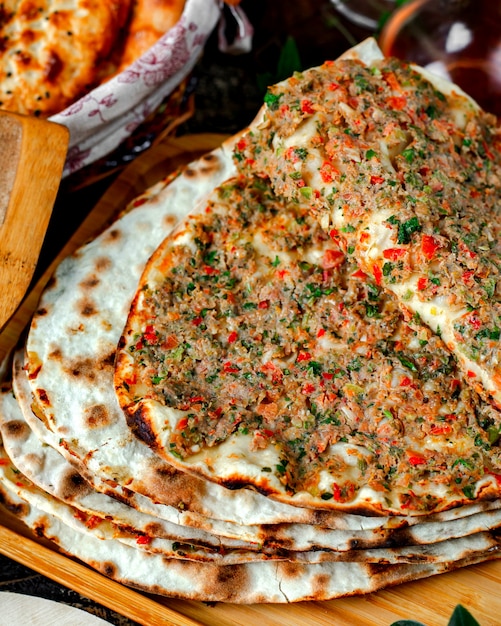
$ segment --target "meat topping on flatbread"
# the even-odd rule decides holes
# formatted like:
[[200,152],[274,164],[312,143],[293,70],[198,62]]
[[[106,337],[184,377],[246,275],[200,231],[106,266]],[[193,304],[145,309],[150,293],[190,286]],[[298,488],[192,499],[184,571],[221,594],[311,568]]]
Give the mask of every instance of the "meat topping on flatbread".
[[499,269],[500,247],[501,134],[495,118],[479,110],[469,98],[453,90],[445,94],[416,69],[392,58],[374,62],[370,67],[353,58],[307,70],[269,89],[262,117],[238,144],[234,156],[240,169],[270,177],[275,191],[314,209],[326,230],[353,246],[358,263],[376,282],[395,294],[400,302],[441,336],[456,355],[467,380],[501,407],[500,317],[501,313]]
[[487,466],[497,465],[496,453],[488,461],[483,454],[499,436],[490,407],[476,408],[477,395],[460,382],[454,360],[440,339],[426,329],[404,322],[394,298],[383,294],[375,281],[351,262],[351,250],[339,248],[337,237],[329,237],[299,204],[281,204],[262,180],[234,179],[222,185],[200,212],[192,215],[156,252],[145,273],[125,331],[126,348],[121,352],[116,379],[119,399],[137,433],[168,461],[188,463],[236,436],[245,438],[255,459],[273,449],[277,456],[272,465],[263,461],[257,483],[264,489],[269,475],[275,475],[287,495],[305,491],[322,501],[340,504],[353,501],[364,485],[381,494],[399,510],[432,510],[446,501],[472,498]]

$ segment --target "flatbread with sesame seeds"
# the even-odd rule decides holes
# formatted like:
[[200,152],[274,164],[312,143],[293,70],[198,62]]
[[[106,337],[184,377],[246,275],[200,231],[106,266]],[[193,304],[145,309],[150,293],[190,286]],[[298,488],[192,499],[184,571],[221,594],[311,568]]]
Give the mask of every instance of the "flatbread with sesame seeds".
[[115,0],[103,3],[95,0],[75,0],[71,2],[52,0],[32,2],[25,0],[9,0],[1,5],[0,36],[2,43],[0,58],[0,108],[15,112],[46,117],[63,109],[96,83],[99,65],[110,53],[128,19],[131,2],[127,0]]
[[46,117],[62,111],[93,88],[124,70],[143,54],[177,23],[185,6],[185,0],[114,0],[106,2],[91,0],[74,0],[70,2],[58,0],[11,0],[2,4],[0,18],[0,38],[2,42],[0,54],[0,108],[24,114]]

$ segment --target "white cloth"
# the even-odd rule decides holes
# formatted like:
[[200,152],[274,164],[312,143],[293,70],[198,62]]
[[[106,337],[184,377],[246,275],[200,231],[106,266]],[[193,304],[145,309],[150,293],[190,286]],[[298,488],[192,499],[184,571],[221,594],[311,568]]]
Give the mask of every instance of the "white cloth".
[[208,38],[220,19],[222,7],[219,0],[187,0],[180,20],[145,53],[120,74],[94,89],[66,109],[49,119],[66,126],[70,129],[70,143],[63,176],[70,174],[108,154],[123,142],[161,103],[164,98],[175,89],[194,67]]

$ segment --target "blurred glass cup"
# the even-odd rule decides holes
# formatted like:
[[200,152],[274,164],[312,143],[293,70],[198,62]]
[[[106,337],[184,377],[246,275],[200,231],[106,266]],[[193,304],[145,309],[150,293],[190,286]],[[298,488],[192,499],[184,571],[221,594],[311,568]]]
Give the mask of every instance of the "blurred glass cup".
[[485,110],[501,116],[501,2],[494,0],[412,0],[393,13],[386,23],[379,38],[379,44],[385,56],[395,56],[415,63],[457,84],[477,101]]
[[398,4],[398,0],[331,0],[331,2],[340,14],[356,25],[374,32],[380,27],[381,23]]

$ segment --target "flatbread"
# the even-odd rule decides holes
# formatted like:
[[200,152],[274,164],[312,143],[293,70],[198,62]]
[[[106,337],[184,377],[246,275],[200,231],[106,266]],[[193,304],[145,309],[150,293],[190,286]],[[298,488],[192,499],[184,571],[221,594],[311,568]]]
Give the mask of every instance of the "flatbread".
[[171,184],[160,183],[132,203],[134,210],[126,214],[102,234],[60,265],[51,283],[44,293],[33,319],[26,344],[28,376],[38,415],[43,415],[47,429],[47,443],[56,445],[73,463],[79,463],[83,474],[100,479],[103,485],[121,485],[122,498],[127,498],[126,492],[143,495],[156,502],[213,518],[248,524],[264,524],[286,522],[313,523],[325,526],[336,523],[337,515],[330,521],[329,514],[280,504],[249,490],[229,491],[177,471],[158,457],[132,435],[128,429],[115,396],[113,382],[115,352],[140,275],[149,256],[160,243],[175,223],[216,186],[235,172],[231,157],[231,144],[227,144],[187,167]]
[[[501,144],[498,120],[483,111],[457,87],[398,60],[357,54],[367,49],[367,44],[362,44],[338,62],[327,62],[269,88],[264,108],[246,136],[238,145],[235,156],[242,169],[270,178],[277,193],[313,208],[327,231],[335,230],[352,247],[359,266],[400,301],[402,308],[417,317],[442,337],[457,359],[466,380],[497,407],[501,406],[499,267]],[[499,435],[499,412],[490,425],[493,439]]]
[[74,0],[70,3],[57,0],[45,1],[11,0],[2,4],[0,71],[0,106],[4,109],[21,113],[47,117],[63,110],[91,89],[123,71],[142,55],[180,20],[186,0],[116,0],[104,2]]
[[[7,383],[5,391],[0,398],[0,428],[7,452],[17,468],[29,480],[54,497],[78,508],[86,516],[112,519],[119,525],[131,528],[144,535],[166,538],[185,544],[253,550],[287,550],[291,551],[326,550],[342,552],[347,556],[357,550],[357,560],[366,559],[359,550],[382,547],[426,546],[454,537],[459,538],[501,525],[501,512],[494,501],[491,510],[471,507],[463,507],[447,514],[426,516],[419,524],[417,518],[365,518],[361,516],[338,516],[336,529],[300,524],[292,524],[241,526],[225,524],[167,508],[150,506],[150,513],[142,513],[124,502],[118,502],[119,492],[110,497],[92,489],[74,467],[52,448],[41,443],[24,420],[18,404]],[[393,559],[400,552],[392,551]],[[313,557],[302,555],[301,560]]]
[[0,108],[24,114],[47,116],[63,109],[96,82],[99,65],[109,54],[128,18],[131,0],[115,0],[106,2],[83,0],[64,1],[58,0],[11,0],[2,3],[0,35],[2,46],[0,57]]
[[375,282],[359,272],[348,256],[303,207],[281,201],[261,178],[227,180],[163,242],[152,256],[142,276],[120,344],[115,377],[117,396],[133,431],[160,456],[173,465],[229,487],[248,486],[288,504],[374,513],[423,514],[498,495],[499,456],[490,449],[488,433],[477,424],[483,409],[479,397],[464,384],[445,345],[430,332],[406,325],[395,301],[383,295]]
[[[453,523],[465,533],[457,539],[412,545],[397,545],[396,536],[391,543],[380,535],[384,547],[377,547],[377,542],[364,541],[361,537],[358,541],[354,532],[351,544],[342,545],[338,538],[338,544],[335,548],[322,547],[322,536],[326,531],[320,528],[312,529],[318,538],[313,550],[292,551],[279,548],[279,540],[273,549],[262,544],[249,544],[228,541],[208,533],[193,533],[181,526],[165,525],[158,521],[147,520],[150,524],[134,524],[138,517],[133,510],[124,514],[125,505],[114,504],[107,499],[98,510],[89,511],[80,494],[73,493],[73,497],[59,498],[39,487],[11,461],[4,448],[0,446],[0,481],[8,491],[18,495],[34,507],[59,519],[66,525],[77,530],[85,526],[101,539],[114,539],[141,550],[173,559],[181,559],[203,563],[212,562],[228,565],[269,560],[308,563],[339,561],[381,563],[443,562],[451,559],[451,546],[461,546],[461,550],[498,550],[498,542],[496,533],[469,529],[467,522],[477,521],[471,518],[460,523]],[[11,433],[15,430],[17,440],[27,438],[26,429],[22,429],[22,421],[2,419],[2,433]],[[494,518],[483,515],[481,524],[475,527],[483,529],[485,525],[492,529],[501,524],[501,512],[497,511]],[[8,390],[2,397],[2,411],[9,410]],[[84,481],[78,481],[82,495],[88,500],[92,498],[82,485]],[[412,531],[404,537],[412,538]],[[329,535],[336,535],[334,530]],[[427,525],[426,530],[433,528]],[[337,535],[343,535],[341,530]]]
[[[14,466],[6,456],[0,482],[3,503],[40,534],[111,578],[150,592],[188,599],[235,602],[284,602],[327,599],[362,593],[498,557],[498,528],[501,521],[501,501],[497,495],[496,451],[487,449],[482,418],[492,410],[467,386],[458,384],[461,401],[446,393],[445,406],[456,400],[470,428],[478,429],[489,474],[477,477],[463,457],[461,476],[475,476],[474,489],[445,501],[454,508],[431,514],[441,506],[404,510],[398,516],[386,502],[379,508],[353,507],[350,512],[293,506],[247,488],[231,490],[211,480],[174,468],[149,438],[148,445],[130,432],[113,390],[113,372],[117,344],[148,258],[195,205],[204,213],[210,192],[237,172],[231,158],[241,139],[240,135],[189,167],[171,183],[164,180],[135,201],[116,223],[61,264],[40,302],[27,337],[24,356],[18,352],[13,370],[14,397],[7,386],[0,397],[0,429]],[[80,494],[63,488],[59,478],[66,474],[85,487]],[[426,336],[450,364],[449,357],[427,330]],[[174,545],[177,535],[194,540],[193,545]],[[343,242],[329,233],[328,247]],[[366,46],[359,51],[374,59],[374,50]],[[318,507],[318,498],[296,503]],[[453,366],[440,373],[445,379],[453,373]],[[10,472],[21,472],[19,481],[11,480]],[[207,267],[213,267],[214,256],[207,256]],[[467,440],[459,428],[461,445]],[[105,523],[90,521],[94,515]]]
[[126,29],[124,41],[120,51],[116,73],[120,73],[143,54],[179,21],[185,5],[185,0],[133,0],[130,16]]
[[[2,436],[7,453],[19,471],[29,480],[49,494],[76,507],[88,517],[109,517],[122,526],[135,529],[140,534],[165,538],[196,545],[220,547],[222,543],[221,537],[217,535],[218,526],[216,521],[209,529],[211,533],[199,528],[198,519],[195,515],[191,525],[183,524],[184,513],[174,508],[155,506],[150,502],[151,508],[157,515],[139,511],[137,507],[130,506],[119,492],[109,495],[95,490],[76,469],[54,449],[41,441],[31,429],[25,420],[16,398],[7,383],[1,397],[0,415]],[[252,545],[247,542],[225,538],[224,543],[227,547],[252,549]]]
[[448,547],[451,561],[440,563],[397,564],[393,565],[350,562],[344,561],[313,564],[286,562],[259,562],[230,565],[204,564],[178,559],[166,559],[161,555],[147,552],[112,538],[106,539],[98,537],[94,529],[82,524],[66,525],[59,517],[41,510],[29,503],[14,490],[9,490],[0,482],[0,498],[4,506],[12,511],[40,536],[44,536],[70,555],[77,557],[110,578],[148,592],[186,599],[240,603],[285,603],[312,600],[326,600],[356,594],[372,592],[385,587],[437,574],[498,557],[498,549],[496,537],[487,533],[474,539],[450,543]]

